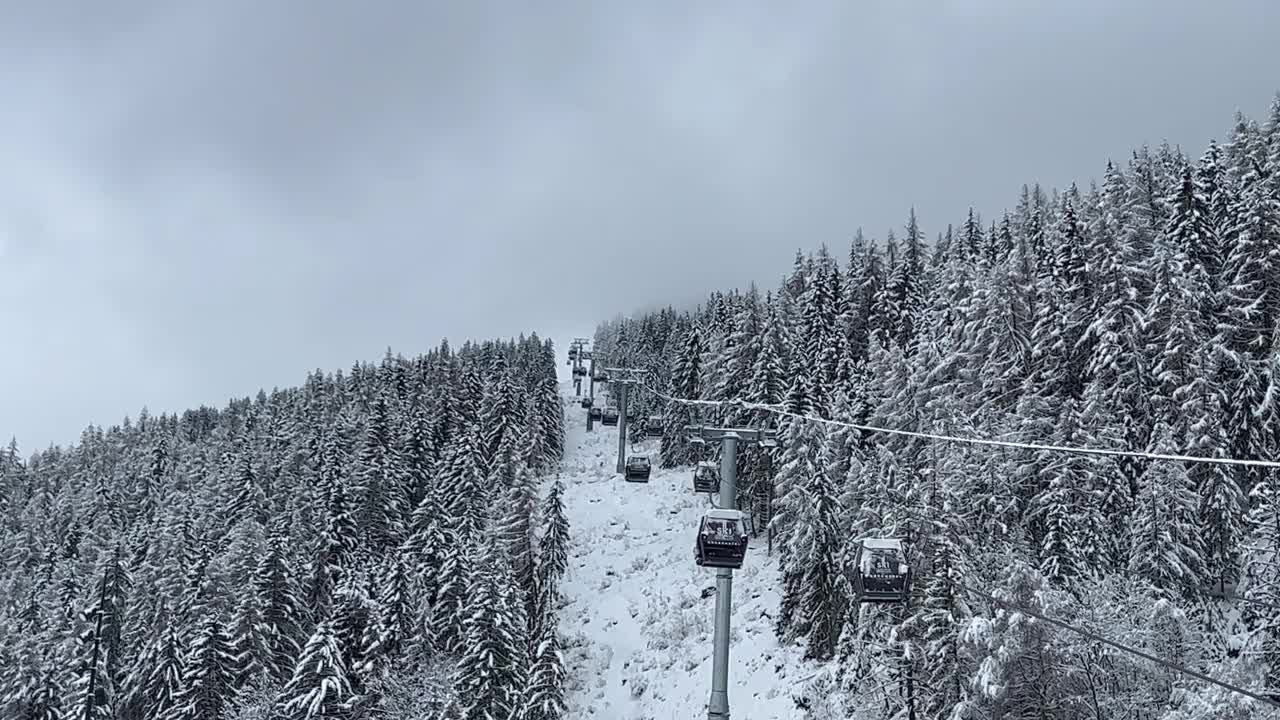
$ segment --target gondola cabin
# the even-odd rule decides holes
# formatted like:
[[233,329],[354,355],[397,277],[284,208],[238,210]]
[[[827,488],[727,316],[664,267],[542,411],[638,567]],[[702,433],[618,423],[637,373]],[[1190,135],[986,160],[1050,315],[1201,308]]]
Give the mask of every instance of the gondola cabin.
[[697,565],[705,567],[738,569],[742,567],[748,543],[748,537],[742,511],[734,509],[722,509],[718,508],[709,511],[702,517],[696,541],[695,560]]
[[624,468],[625,469],[624,478],[627,482],[648,482],[651,470],[651,465],[647,456],[632,456],[627,458]]
[[619,419],[619,411],[615,408],[610,407],[604,409],[602,413],[601,420],[602,424],[609,426],[614,426],[618,425]]
[[580,402],[581,407],[585,409],[590,409],[593,405],[593,400],[590,396],[582,398]]
[[582,377],[587,375],[587,371],[586,368],[580,366],[574,368],[572,372],[575,377]]
[[693,480],[694,489],[696,493],[715,493],[719,491],[720,481],[720,473],[718,465],[712,461],[700,461],[695,468]]
[[860,542],[855,555],[853,590],[860,603],[905,603],[910,592],[911,574],[900,539],[866,539]]
[[646,420],[645,431],[646,436],[650,438],[659,438],[663,436],[663,418],[660,416],[651,416]]
[[602,408],[591,406],[588,411],[588,417],[593,421],[602,421]]

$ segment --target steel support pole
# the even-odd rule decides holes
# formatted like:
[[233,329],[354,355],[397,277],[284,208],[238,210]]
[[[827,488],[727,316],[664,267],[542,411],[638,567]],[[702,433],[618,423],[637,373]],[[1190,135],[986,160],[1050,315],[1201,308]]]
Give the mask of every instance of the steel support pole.
[[[708,709],[708,720],[729,720],[730,714],[727,694],[733,570],[729,568],[717,568],[712,681],[712,687]],[[738,436],[732,432],[722,436],[720,508],[736,508],[736,453]]]
[[627,432],[627,411],[628,391],[629,383],[624,382],[616,383],[618,388],[619,418],[618,424],[619,436],[617,464],[617,473],[625,473],[626,434]]
[[575,356],[573,371],[573,375],[575,388],[575,397],[581,397],[582,393],[582,386],[581,377],[575,372],[581,365],[581,358],[580,353]]
[[595,394],[594,389],[596,372],[595,374],[596,359],[595,360],[594,352],[590,359],[589,374],[588,381],[589,379],[589,395],[594,401]]

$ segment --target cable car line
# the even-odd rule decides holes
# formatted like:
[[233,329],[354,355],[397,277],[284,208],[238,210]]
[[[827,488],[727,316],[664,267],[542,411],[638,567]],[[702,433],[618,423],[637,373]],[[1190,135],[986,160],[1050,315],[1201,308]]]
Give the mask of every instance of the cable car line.
[[866,432],[889,434],[950,442],[1039,451],[1059,452],[1099,456],[1127,457],[1154,460],[1272,468],[1280,469],[1280,461],[1194,456],[1117,449],[1077,447],[947,435],[943,434],[880,427],[812,416],[789,411],[779,405],[749,402],[741,399],[727,400],[699,400],[673,397],[646,385],[641,386],[658,396],[669,401],[689,405],[720,407],[731,407],[768,412],[776,415],[854,429]]
[[[1032,450],[1092,455],[1133,457],[1155,460],[1276,468],[1280,468],[1280,462],[1253,459],[1217,458],[1098,448],[1086,448],[956,436],[886,428],[812,416],[788,411],[780,406],[739,400],[709,400],[678,398],[642,384],[645,389],[666,400],[682,404],[705,407],[736,407],[767,412],[787,417],[860,430],[943,441]],[[1236,595],[1232,600],[1239,600],[1243,603],[1280,611],[1278,606]]]
[[952,581],[955,586],[972,594],[986,599],[1006,609],[1018,612],[1082,636],[1088,639],[1147,660],[1179,674],[1199,680],[1265,704],[1276,709],[1280,709],[1280,702],[1247,689],[1236,686],[1130,646],[1109,639],[1096,633],[1070,624],[1035,611],[998,598],[986,592]]

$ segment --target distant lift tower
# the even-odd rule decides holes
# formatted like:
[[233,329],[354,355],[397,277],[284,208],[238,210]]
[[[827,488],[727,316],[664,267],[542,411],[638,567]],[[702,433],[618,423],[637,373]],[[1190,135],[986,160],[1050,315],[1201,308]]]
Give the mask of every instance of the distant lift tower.
[[626,445],[628,422],[627,414],[628,392],[631,385],[640,384],[644,369],[639,368],[604,368],[610,380],[617,388],[618,395],[619,429],[619,437],[617,463],[617,473],[625,473]]
[[587,352],[587,358],[590,362],[588,373],[588,390],[589,396],[594,400],[595,396],[596,366],[597,359],[593,350]]
[[[756,443],[765,448],[777,447],[776,431],[769,429],[708,427],[704,425],[687,425],[685,429],[692,444],[701,445],[715,441],[721,442],[721,457],[719,497],[716,509],[709,512],[700,529],[698,552],[698,564],[716,568],[716,595],[713,652],[713,669],[712,686],[708,707],[708,720],[729,720],[730,715],[727,695],[733,568],[740,565],[746,541],[746,533],[736,508],[736,490],[737,448],[740,443]],[[733,559],[703,557],[703,541],[717,539],[702,537],[711,523],[724,527],[735,523],[738,527],[736,532],[742,543]]]
[[582,391],[582,377],[586,376],[587,372],[583,364],[585,357],[589,352],[584,348],[589,339],[580,337],[574,339],[570,346],[569,353],[569,364],[573,365],[572,374],[575,390],[575,396],[581,397]]

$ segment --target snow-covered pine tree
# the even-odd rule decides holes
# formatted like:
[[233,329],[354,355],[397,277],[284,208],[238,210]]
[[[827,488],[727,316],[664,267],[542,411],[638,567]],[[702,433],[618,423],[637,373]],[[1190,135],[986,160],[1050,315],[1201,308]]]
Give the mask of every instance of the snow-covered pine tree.
[[287,537],[278,530],[270,535],[253,579],[253,586],[259,602],[263,637],[266,652],[262,663],[269,678],[283,683],[290,675],[293,662],[301,649],[303,617],[303,604],[296,587],[295,572],[288,556]]
[[515,479],[508,491],[503,507],[504,513],[499,530],[502,537],[505,554],[509,561],[512,578],[523,599],[525,616],[531,619],[535,617],[537,596],[536,581],[536,567],[534,551],[535,538],[533,530],[538,498],[534,472],[524,461],[519,461],[519,465],[515,470]]
[[215,617],[208,617],[200,628],[186,656],[181,674],[182,686],[175,698],[170,717],[174,720],[216,720],[221,717],[222,711],[234,691],[234,673],[236,661],[230,637],[221,621]]
[[417,640],[415,636],[415,599],[410,574],[403,551],[395,551],[384,565],[379,586],[378,604],[380,611],[376,620],[376,645],[371,649],[380,662],[393,662],[399,659],[409,645]]
[[432,648],[440,652],[455,652],[465,640],[463,620],[470,563],[467,555],[478,534],[466,531],[461,519],[446,515],[446,523],[440,527],[441,537],[445,540],[440,555],[440,568],[434,577],[435,593],[427,611],[426,628],[427,639]]
[[[700,329],[693,327],[687,331],[678,356],[673,363],[673,369],[668,394],[681,399],[699,399],[701,390],[700,380],[704,349]],[[682,403],[670,403],[667,408],[665,424],[661,447],[662,467],[669,468],[689,464],[697,460],[693,449],[687,441],[684,427],[695,420],[688,406]]]
[[[1204,549],[1197,520],[1198,501],[1185,465],[1172,461],[1157,461],[1152,463],[1142,477],[1133,514],[1133,542],[1129,565],[1129,574],[1146,579],[1155,587],[1170,593],[1195,592],[1205,580]],[[1162,454],[1176,454],[1178,444],[1174,429],[1168,423],[1159,422],[1153,432],[1154,443],[1151,452]]]
[[566,670],[561,652],[561,643],[554,612],[548,611],[532,626],[538,628],[538,633],[534,636],[532,661],[519,710],[520,720],[561,720],[566,715],[565,691]]
[[[810,626],[801,611],[805,590],[807,549],[805,519],[809,499],[806,492],[815,475],[827,471],[820,463],[820,454],[823,442],[821,426],[813,421],[790,418],[785,424],[780,440],[781,452],[780,466],[775,480],[776,496],[773,518],[770,523],[780,550],[779,561],[782,574],[782,595],[775,628],[780,639],[790,640],[808,634]],[[794,397],[800,398],[804,390],[798,390]],[[797,379],[796,387],[804,384],[802,379]]]
[[459,695],[458,717],[462,720],[506,720],[519,700],[522,687],[520,669],[528,654],[525,636],[510,603],[511,597],[504,591],[502,566],[505,562],[496,538],[483,538],[470,548],[476,556],[467,589],[463,625],[465,640],[461,648],[455,682]]
[[815,460],[815,472],[808,477],[803,489],[806,502],[799,513],[792,533],[791,552],[801,569],[803,591],[799,602],[800,626],[808,632],[806,657],[824,660],[833,657],[843,622],[847,599],[843,595],[841,561],[844,551],[839,523],[839,505],[834,481],[827,476],[827,469],[833,465],[830,449],[825,437],[818,437],[819,448]]
[[295,665],[292,677],[282,690],[274,710],[282,720],[345,720],[347,707],[354,699],[333,619],[320,622],[305,645]]
[[[1105,524],[1100,512],[1099,500],[1092,488],[1093,467],[1088,457],[1075,454],[1059,454],[1050,458],[1043,467],[1043,489],[1032,501],[1030,515],[1035,521],[1035,530],[1040,542],[1040,571],[1046,579],[1061,584],[1089,576],[1106,553]],[[1075,402],[1067,401],[1054,439],[1058,445],[1080,445],[1085,438],[1081,434],[1080,416]]]
[[539,595],[538,617],[554,608],[559,595],[559,585],[568,567],[569,524],[565,515],[563,496],[565,489],[563,481],[557,476],[544,501],[541,512],[542,532],[538,540],[537,565],[537,584]]
[[365,542],[370,552],[381,553],[403,539],[405,521],[410,509],[405,507],[403,489],[407,483],[405,465],[393,435],[391,412],[386,401],[380,396],[374,403],[360,443],[353,480],[348,490],[354,510],[352,519],[365,537]]

